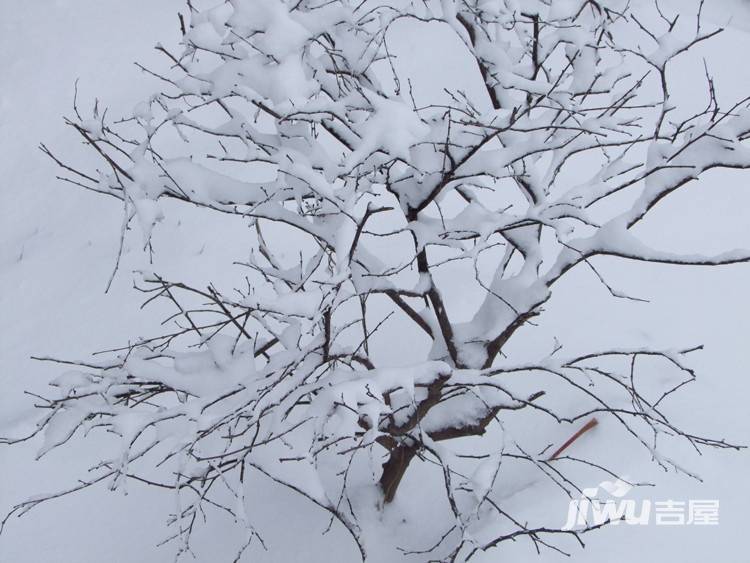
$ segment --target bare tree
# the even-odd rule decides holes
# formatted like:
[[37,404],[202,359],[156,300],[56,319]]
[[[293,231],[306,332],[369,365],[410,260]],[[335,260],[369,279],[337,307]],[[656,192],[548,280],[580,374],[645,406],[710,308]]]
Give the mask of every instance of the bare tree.
[[[136,286],[152,300],[166,300],[176,307],[170,331],[111,352],[108,358],[81,364],[54,383],[58,391],[38,405],[46,412],[35,434],[47,432],[43,452],[65,445],[77,433],[104,429],[122,437],[122,455],[93,467],[91,476],[65,492],[24,502],[13,513],[24,512],[49,499],[107,481],[114,489],[128,478],[177,492],[183,504],[172,520],[178,553],[188,553],[191,533],[204,506],[227,512],[247,527],[247,546],[260,538],[242,502],[224,503],[227,493],[241,501],[247,480],[270,479],[309,499],[345,527],[367,559],[366,511],[379,511],[408,491],[399,489],[405,474],[418,464],[439,467],[451,520],[424,552],[409,545],[404,556],[443,561],[466,561],[477,553],[525,535],[537,546],[551,546],[555,535],[583,533],[518,521],[498,499],[504,469],[516,463],[542,473],[570,496],[581,492],[570,473],[580,464],[613,475],[595,462],[562,454],[578,438],[605,418],[617,421],[624,435],[639,441],[661,466],[679,468],[656,447],[663,436],[686,440],[696,448],[736,446],[683,431],[662,413],[662,402],[696,376],[683,357],[694,350],[606,349],[569,357],[559,347],[540,353],[537,361],[514,361],[508,345],[540,315],[558,281],[575,267],[590,269],[615,298],[631,298],[611,287],[592,259],[603,256],[657,263],[714,266],[750,261],[749,252],[733,251],[714,256],[680,255],[647,247],[632,231],[657,205],[668,205],[668,196],[714,168],[750,168],[750,97],[721,108],[707,68],[705,108],[689,115],[676,106],[671,90],[670,63],[722,31],[701,25],[702,1],[691,15],[667,15],[656,5],[651,16],[640,16],[623,1],[408,0],[229,0],[204,11],[190,3],[181,54],[157,46],[169,62],[166,70],[143,69],[165,86],[127,118],[113,121],[103,111],[84,119],[78,107],[67,123],[102,161],[95,171],[67,163],[44,145],[41,149],[61,167],[61,179],[120,200],[125,210],[122,238],[135,219],[148,237],[161,216],[164,197],[245,219],[252,227],[245,275],[233,293],[146,273]],[[419,103],[409,76],[403,76],[388,45],[393,35],[436,26],[455,34],[484,91],[471,96],[463,83],[440,93],[441,102]],[[570,425],[572,438],[552,453],[532,451],[520,436],[498,440],[476,440],[511,418],[525,412]],[[634,376],[644,358],[682,375],[680,383],[654,397],[641,391]],[[468,321],[458,322],[458,307],[437,280],[448,265],[460,271],[462,287],[483,299]],[[372,349],[391,338],[430,343],[428,354],[396,368]],[[399,315],[410,322],[411,333],[388,330]],[[157,437],[175,429],[180,438],[166,442]],[[575,413],[558,399],[574,395]],[[377,490],[377,502],[368,504],[366,490]],[[533,373],[534,390],[524,384]]]

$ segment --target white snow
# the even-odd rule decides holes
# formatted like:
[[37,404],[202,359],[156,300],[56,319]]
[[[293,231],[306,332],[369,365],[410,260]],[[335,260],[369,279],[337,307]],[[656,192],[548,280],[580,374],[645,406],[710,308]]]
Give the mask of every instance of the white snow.
[[[108,295],[103,294],[118,252],[123,204],[55,181],[56,166],[35,148],[39,141],[72,155],[80,140],[65,130],[59,116],[72,113],[73,83],[79,76],[80,104],[92,105],[94,95],[113,107],[129,108],[152,92],[154,83],[129,63],[154,61],[153,44],[176,42],[181,2],[65,0],[30,2],[7,0],[0,5],[0,73],[4,84],[0,97],[0,293],[0,437],[33,431],[32,397],[23,397],[22,390],[41,392],[52,379],[63,393],[80,384],[94,384],[86,373],[31,360],[30,356],[87,357],[90,352],[122,344],[162,318],[159,309],[136,313],[142,297],[131,289],[131,270],[152,268],[141,242],[170,250],[158,265],[168,271],[222,282],[221,268],[241,257],[231,242],[247,235],[244,226],[187,213],[183,219],[155,198],[171,186],[154,170],[140,169],[139,192],[132,195],[143,238],[126,244],[120,270]],[[695,360],[703,376],[674,409],[689,412],[691,429],[740,441],[750,435],[750,419],[746,414],[747,377],[746,340],[750,330],[746,290],[750,275],[745,267],[703,271],[635,264],[614,264],[602,259],[601,269],[654,301],[650,310],[615,305],[581,271],[559,288],[567,298],[550,303],[544,316],[551,332],[566,334],[568,352],[611,344],[603,339],[619,323],[618,344],[637,346],[656,339],[673,344],[704,341],[707,349]],[[750,455],[711,452],[689,466],[704,477],[704,484],[653,469],[649,460],[630,445],[610,442],[613,427],[601,426],[577,446],[585,453],[605,449],[611,463],[658,483],[656,498],[721,498],[721,526],[700,528],[611,528],[586,537],[586,551],[569,544],[576,561],[737,561],[745,561],[744,531],[750,492],[745,485]],[[162,562],[169,554],[152,546],[164,537],[162,524],[172,499],[131,484],[127,499],[99,489],[41,506],[19,520],[13,518],[0,540],[0,562]],[[741,253],[718,253],[750,241],[747,213],[750,195],[739,176],[723,173],[677,197],[674,206],[639,227],[638,238],[665,251],[648,251],[665,259],[738,258]],[[271,25],[266,46],[279,60],[243,68],[246,86],[276,103],[307,97],[314,89],[299,62],[290,55],[320,22],[294,21],[279,0],[269,0],[266,11],[230,13],[222,4],[190,36],[205,48],[223,49],[227,18],[248,31]],[[322,537],[321,514],[292,499],[271,482],[266,489],[249,492],[246,503],[267,508],[263,529],[275,551],[246,553],[247,561],[350,561],[356,557],[340,529]],[[214,421],[200,412],[207,396],[255,383],[254,361],[229,360],[225,341],[208,352],[180,356],[160,370],[135,356],[128,364],[141,375],[147,363],[153,380],[169,382],[198,399],[173,408],[200,432]],[[98,440],[34,460],[41,443],[10,449],[0,443],[0,511],[38,492],[68,486],[109,442]],[[367,117],[364,142],[345,165],[353,167],[378,148],[398,158],[409,158],[412,144],[430,131],[406,102],[372,95],[375,113]],[[340,398],[371,420],[380,415],[382,392],[400,388],[411,398],[448,368],[441,361],[378,371],[321,400],[321,410]],[[171,160],[168,172],[199,200],[257,203],[266,198],[262,182],[242,182],[186,160]],[[706,54],[725,88],[746,95],[747,73],[719,66],[728,55],[750,49],[750,38],[732,28]],[[291,292],[271,300],[259,295],[246,301],[261,309],[311,319],[321,311],[321,297],[313,292]],[[232,560],[232,534],[220,519],[201,536],[200,546],[211,551],[211,561]],[[333,202],[339,194],[326,175],[282,160],[279,171],[302,179],[323,198]],[[731,12],[736,28],[750,28],[745,1],[707,2],[707,15],[716,22]],[[71,410],[43,435],[42,452],[67,438],[82,414]],[[481,206],[473,203],[464,214],[448,219],[448,224],[490,232],[501,225],[488,224]],[[346,254],[356,225],[346,218],[342,225],[314,227]],[[523,418],[509,431],[559,443],[571,433],[572,427],[523,428]],[[468,173],[501,167],[513,157],[510,150],[487,151],[465,168]],[[314,467],[295,475],[311,498],[332,504]],[[434,540],[431,503],[398,509],[410,519],[421,519],[427,544]],[[114,411],[114,427],[126,438],[136,435],[150,420]],[[479,559],[537,560],[527,544],[520,542]],[[469,477],[479,501],[494,480],[489,461]],[[287,349],[298,345],[299,331],[292,324],[280,338]],[[443,488],[431,475],[408,475],[409,482]],[[537,517],[541,509],[508,499],[507,506]],[[483,328],[500,321],[506,305],[491,308]],[[210,77],[217,84],[232,89],[237,74]],[[614,233],[593,243],[626,248]],[[549,563],[568,559],[545,550],[537,561]],[[259,207],[258,213],[286,218],[283,208]],[[518,292],[518,307],[540,298],[538,294]],[[143,121],[153,117],[149,107],[140,104],[135,112]],[[628,166],[623,163],[601,173],[602,180]],[[548,86],[540,76],[531,87],[542,91]],[[508,475],[510,481],[526,482],[528,475]],[[289,529],[305,538],[289,542]],[[428,283],[422,278],[414,291],[425,291]],[[697,248],[699,254],[684,255],[684,248]],[[206,371],[221,382],[205,381]],[[560,523],[568,507],[559,505]],[[560,2],[562,12],[576,3]],[[417,233],[425,243],[431,233]],[[279,34],[295,31],[282,42]],[[531,82],[519,76],[514,84]]]

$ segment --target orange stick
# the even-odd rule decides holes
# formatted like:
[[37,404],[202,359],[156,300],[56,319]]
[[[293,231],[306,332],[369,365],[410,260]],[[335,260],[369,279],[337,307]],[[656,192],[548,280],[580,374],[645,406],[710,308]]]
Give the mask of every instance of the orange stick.
[[580,429],[574,434],[561,446],[549,457],[547,461],[551,461],[554,460],[570,446],[585,433],[596,426],[598,422],[596,418],[592,418]]

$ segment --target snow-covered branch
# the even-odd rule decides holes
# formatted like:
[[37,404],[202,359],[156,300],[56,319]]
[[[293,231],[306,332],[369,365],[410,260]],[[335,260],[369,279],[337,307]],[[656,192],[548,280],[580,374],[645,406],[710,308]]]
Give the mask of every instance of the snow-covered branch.
[[[657,439],[679,437],[696,446],[735,447],[684,431],[659,409],[663,400],[695,377],[680,351],[610,350],[564,359],[558,349],[533,363],[517,365],[505,353],[509,343],[542,312],[560,279],[577,266],[601,255],[659,263],[715,266],[750,261],[748,251],[730,251],[716,256],[680,255],[647,247],[632,229],[671,194],[714,168],[750,168],[750,98],[721,108],[707,71],[708,106],[684,117],[670,95],[670,63],[720,32],[666,18],[650,22],[630,8],[595,0],[470,2],[462,0],[377,1],[229,0],[204,11],[193,1],[181,53],[160,46],[166,69],[144,69],[164,88],[117,121],[96,107],[89,118],[77,104],[67,123],[99,160],[95,171],[72,164],[44,144],[41,149],[59,165],[62,180],[120,199],[125,209],[122,238],[138,223],[147,246],[164,215],[165,197],[233,216],[252,226],[245,244],[249,258],[233,292],[147,272],[136,286],[149,300],[163,300],[175,308],[168,333],[112,351],[106,363],[81,363],[52,383],[57,391],[38,406],[49,411],[37,428],[45,437],[40,455],[65,444],[75,435],[104,430],[120,438],[120,456],[97,465],[85,485],[106,479],[114,489],[130,478],[191,498],[173,518],[180,553],[187,553],[193,525],[204,504],[227,512],[256,538],[253,516],[226,504],[227,493],[240,506],[246,479],[267,478],[306,497],[332,515],[356,541],[362,560],[368,557],[366,513],[396,501],[407,469],[415,462],[436,464],[443,473],[450,525],[430,551],[406,550],[408,556],[457,561],[521,536],[546,546],[550,534],[573,532],[515,521],[495,497],[504,463],[527,464],[570,493],[576,489],[560,457],[528,452],[519,436],[463,456],[451,444],[499,429],[503,420],[530,412],[572,427],[592,418],[613,420],[666,467],[680,468],[658,454]],[[395,35],[416,26],[454,33],[481,87],[472,94],[463,83],[421,99],[388,46]],[[640,390],[634,374],[645,356],[684,377],[655,398]],[[483,297],[468,321],[441,277],[448,265],[461,265],[461,286]],[[393,339],[428,342],[428,353],[397,365],[373,344]],[[512,528],[485,541],[471,539],[493,528],[499,519]],[[390,327],[397,318],[414,331],[397,335]],[[526,374],[535,374],[534,390],[518,383]],[[372,504],[364,489],[377,491]]]

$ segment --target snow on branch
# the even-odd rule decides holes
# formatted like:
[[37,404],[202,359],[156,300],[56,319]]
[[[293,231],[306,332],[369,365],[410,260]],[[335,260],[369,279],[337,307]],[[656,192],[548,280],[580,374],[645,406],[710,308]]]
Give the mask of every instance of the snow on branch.
[[[246,274],[233,293],[147,273],[136,287],[151,301],[160,299],[176,309],[165,333],[109,352],[108,361],[82,362],[53,382],[54,392],[37,405],[47,411],[35,433],[44,437],[40,455],[91,432],[106,431],[119,439],[119,455],[97,465],[81,488],[102,481],[117,489],[131,480],[175,491],[183,499],[172,519],[178,554],[188,554],[194,525],[204,506],[216,508],[248,528],[248,541],[262,541],[241,492],[249,480],[270,479],[321,507],[351,535],[363,560],[369,557],[368,530],[376,513],[406,494],[402,480],[410,466],[440,467],[449,522],[428,551],[405,546],[403,555],[419,560],[462,561],[518,536],[557,550],[549,536],[578,533],[514,520],[499,499],[506,465],[526,465],[570,494],[577,494],[568,457],[538,453],[519,436],[504,436],[501,423],[517,416],[538,416],[573,430],[585,420],[608,421],[642,445],[665,467],[682,469],[658,452],[657,440],[681,437],[697,448],[736,446],[683,430],[661,411],[662,401],[696,377],[680,351],[608,350],[565,359],[557,350],[533,363],[514,364],[507,345],[538,317],[562,276],[598,255],[660,263],[715,266],[750,261],[747,250],[711,256],[679,255],[647,247],[632,230],[656,205],[668,205],[668,196],[713,168],[750,168],[750,98],[722,108],[707,70],[707,107],[685,114],[671,96],[671,62],[719,33],[688,18],[651,17],[595,0],[467,2],[463,1],[229,0],[207,10],[194,1],[179,53],[159,44],[164,69],[143,69],[164,87],[121,120],[98,111],[84,118],[77,102],[67,123],[98,160],[96,170],[70,164],[45,144],[41,149],[60,166],[60,179],[121,200],[124,206],[123,239],[131,223],[139,224],[147,244],[164,215],[164,198],[247,220],[253,236],[231,244],[247,245]],[[430,29],[454,35],[481,88],[473,92],[465,83],[418,98],[391,49],[396,34]],[[463,287],[483,298],[468,320],[457,321],[460,305],[439,282],[447,265],[460,265]],[[655,397],[642,390],[636,376],[645,357],[681,377]],[[390,338],[427,343],[427,353],[404,362],[381,352]],[[60,494],[33,498],[15,509],[23,512]],[[472,454],[460,454],[458,443],[474,438]],[[595,439],[579,431],[558,453],[577,440]],[[493,431],[501,440],[476,441]],[[576,460],[603,471],[595,460]]]

